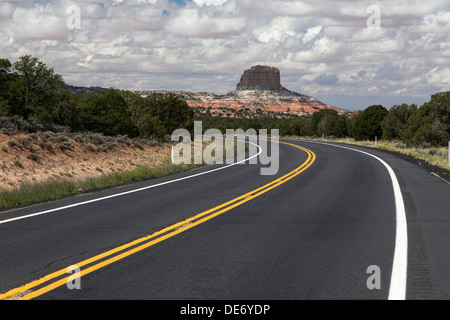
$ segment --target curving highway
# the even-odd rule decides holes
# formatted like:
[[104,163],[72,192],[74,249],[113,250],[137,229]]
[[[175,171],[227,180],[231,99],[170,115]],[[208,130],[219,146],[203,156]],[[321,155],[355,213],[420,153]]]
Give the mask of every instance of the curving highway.
[[65,299],[216,300],[428,299],[450,299],[450,255],[447,247],[450,242],[450,185],[422,168],[389,154],[356,146],[333,145],[310,141],[282,140],[279,147],[280,159],[278,175],[266,176],[260,174],[260,165],[247,164],[210,166],[184,173],[82,196],[0,213],[0,299]]

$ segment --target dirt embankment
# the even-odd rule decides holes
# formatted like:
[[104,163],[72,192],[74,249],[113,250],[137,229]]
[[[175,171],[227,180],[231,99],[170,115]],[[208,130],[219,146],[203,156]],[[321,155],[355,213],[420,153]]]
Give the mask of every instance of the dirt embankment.
[[40,132],[31,134],[20,133],[12,135],[0,134],[0,190],[9,190],[21,187],[36,182],[45,182],[59,179],[70,180],[82,180],[88,177],[95,177],[105,174],[130,170],[141,165],[156,167],[163,165],[170,156],[171,148],[154,142],[135,139],[130,139],[126,137],[107,137],[100,134],[90,133],[81,134],[67,133]]

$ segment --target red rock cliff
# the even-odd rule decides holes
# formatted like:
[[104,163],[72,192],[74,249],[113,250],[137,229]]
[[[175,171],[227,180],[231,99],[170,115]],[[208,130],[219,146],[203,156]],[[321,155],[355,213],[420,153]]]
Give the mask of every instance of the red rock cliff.
[[192,108],[201,108],[205,110],[209,109],[212,115],[224,114],[237,115],[242,111],[247,110],[269,112],[275,112],[286,115],[294,114],[297,115],[309,115],[324,109],[334,109],[340,114],[348,114],[352,113],[323,103],[315,98],[289,90],[282,86],[280,82],[280,72],[277,68],[265,66],[254,66],[243,73],[239,82],[236,87],[238,89],[225,95],[217,95],[212,93],[202,92],[196,93],[185,91],[172,91],[181,95]]
[[259,90],[278,90],[281,88],[280,77],[280,70],[274,67],[264,66],[253,66],[251,69],[245,70],[241,77],[240,81],[237,85],[236,90]]

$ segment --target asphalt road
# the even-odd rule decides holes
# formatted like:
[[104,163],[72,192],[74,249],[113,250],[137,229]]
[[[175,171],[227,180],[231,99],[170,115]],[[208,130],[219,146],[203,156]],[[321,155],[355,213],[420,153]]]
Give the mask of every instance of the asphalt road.
[[[57,300],[123,299],[128,300],[258,300],[389,299],[394,281],[407,299],[450,299],[450,293],[450,185],[422,168],[389,154],[360,147],[350,147],[375,155],[378,159],[365,153],[331,145],[305,141],[285,141],[307,149],[300,149],[288,144],[280,144],[280,171],[274,176],[260,175],[260,164],[237,165],[206,173],[223,165],[215,165],[184,173],[82,196],[0,213],[0,294],[25,285],[29,285],[1,298],[16,297]],[[380,158],[392,169],[399,183],[407,221],[407,235],[402,244],[398,239],[398,212],[392,178]],[[406,266],[405,273],[394,271],[394,256],[404,248],[406,255],[398,260]],[[82,277],[68,279],[73,273],[67,273],[67,266],[78,265]],[[99,198],[103,200],[76,205]],[[287,180],[277,180],[286,174]],[[257,189],[266,186],[259,195]],[[34,285],[39,278],[43,284]],[[136,192],[126,192],[146,188]]]

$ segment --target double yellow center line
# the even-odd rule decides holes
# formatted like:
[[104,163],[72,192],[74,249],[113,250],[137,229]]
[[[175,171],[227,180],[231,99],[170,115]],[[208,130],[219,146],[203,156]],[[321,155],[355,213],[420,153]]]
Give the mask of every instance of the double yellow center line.
[[307,160],[294,170],[271,182],[263,186],[238,197],[232,200],[177,223],[152,234],[133,241],[121,246],[75,264],[79,271],[75,274],[67,275],[70,268],[60,270],[34,281],[0,295],[0,300],[10,299],[19,300],[29,300],[44,294],[66,284],[74,279],[81,277],[120,260],[188,230],[234,208],[239,206],[261,195],[293,178],[305,170],[313,164],[316,158],[315,154],[311,151],[298,145],[279,141],[282,143],[295,147],[304,151],[308,154]]

